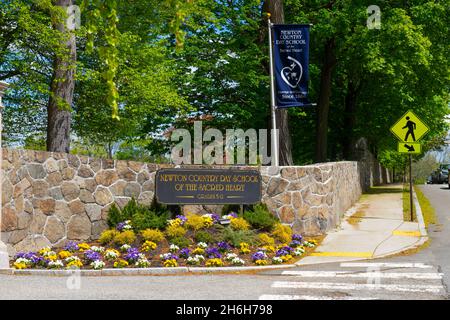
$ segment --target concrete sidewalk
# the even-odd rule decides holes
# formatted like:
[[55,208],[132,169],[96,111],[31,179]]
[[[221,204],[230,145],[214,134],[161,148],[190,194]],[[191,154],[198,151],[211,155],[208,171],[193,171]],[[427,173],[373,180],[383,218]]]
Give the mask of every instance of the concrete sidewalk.
[[329,233],[313,254],[300,260],[297,265],[363,260],[385,257],[419,246],[427,240],[426,232],[421,217],[421,210],[416,211],[419,217],[418,222],[403,222],[402,185],[388,185],[372,188],[370,192],[361,196],[357,204],[346,212],[341,226],[336,230]]

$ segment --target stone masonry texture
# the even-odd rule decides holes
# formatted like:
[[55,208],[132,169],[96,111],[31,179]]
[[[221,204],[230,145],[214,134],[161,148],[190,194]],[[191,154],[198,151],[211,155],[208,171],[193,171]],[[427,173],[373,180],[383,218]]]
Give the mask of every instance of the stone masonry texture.
[[[154,178],[157,170],[174,166],[129,161],[97,159],[69,154],[27,150],[3,149],[2,213],[1,222],[1,239],[7,245],[10,256],[20,251],[37,250],[45,246],[61,247],[70,240],[83,241],[95,240],[108,227],[106,222],[108,209],[115,203],[121,208],[133,197],[140,203],[148,205],[152,202],[154,195]],[[278,216],[283,223],[290,224],[296,232],[300,232],[306,235],[320,235],[338,226],[343,213],[355,203],[366,188],[373,184],[387,182],[389,176],[386,171],[378,165],[356,162],[336,162],[304,166],[280,167],[231,167],[235,169],[249,169],[260,170],[263,182],[262,200],[274,215]],[[185,206],[183,210],[201,213],[219,211],[219,206]],[[230,166],[214,166],[212,167],[230,169]],[[198,166],[182,166],[186,168],[198,168]],[[373,171],[378,178],[374,182]],[[208,169],[212,166],[200,166]]]

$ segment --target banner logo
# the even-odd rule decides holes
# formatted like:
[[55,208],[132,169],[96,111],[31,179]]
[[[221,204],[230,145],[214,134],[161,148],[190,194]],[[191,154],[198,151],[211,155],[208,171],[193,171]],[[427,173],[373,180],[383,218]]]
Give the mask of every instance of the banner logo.
[[286,67],[282,69],[281,74],[282,79],[292,88],[296,88],[298,85],[301,79],[303,73],[303,69],[299,61],[289,56],[287,58],[288,60],[292,60],[293,62],[290,67]]

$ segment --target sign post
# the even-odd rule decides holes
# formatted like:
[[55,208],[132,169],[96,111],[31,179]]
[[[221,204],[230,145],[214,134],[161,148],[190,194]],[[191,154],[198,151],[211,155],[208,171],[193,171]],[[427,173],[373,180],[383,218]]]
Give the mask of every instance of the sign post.
[[402,141],[398,143],[398,152],[401,153],[408,154],[409,158],[409,183],[410,205],[410,213],[411,221],[414,221],[413,196],[412,166],[412,154],[419,154],[422,152],[420,143],[416,143],[429,131],[428,127],[412,110],[408,110],[390,129],[397,139]]

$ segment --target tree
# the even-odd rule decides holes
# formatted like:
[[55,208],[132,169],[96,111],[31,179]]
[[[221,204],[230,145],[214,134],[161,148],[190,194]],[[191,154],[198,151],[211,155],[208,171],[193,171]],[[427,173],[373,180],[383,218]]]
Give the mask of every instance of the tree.
[[[65,16],[56,17],[54,24],[54,29],[61,33],[62,37],[61,47],[65,49],[63,52],[56,53],[53,60],[53,74],[51,84],[51,89],[47,111],[48,116],[47,121],[47,151],[68,153],[70,149],[71,117],[71,111],[75,82],[76,46],[75,33],[69,29],[67,12]],[[64,13],[68,7],[74,4],[74,0],[56,0],[55,5],[61,8]]]

